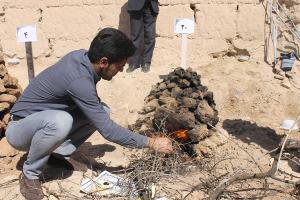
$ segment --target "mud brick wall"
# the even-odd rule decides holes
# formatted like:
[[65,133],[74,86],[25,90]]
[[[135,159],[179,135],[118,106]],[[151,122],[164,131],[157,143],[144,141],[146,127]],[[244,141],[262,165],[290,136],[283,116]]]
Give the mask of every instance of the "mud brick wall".
[[[37,26],[38,41],[33,43],[34,55],[35,59],[47,58],[57,58],[61,57],[72,50],[82,48],[88,48],[90,42],[100,28],[109,27],[114,27],[122,30],[129,34],[129,17],[127,11],[127,0],[45,0],[0,0],[0,38],[4,53],[5,58],[10,58],[15,57],[21,59],[25,59],[25,55],[24,44],[16,42],[16,27],[21,25],[36,24]],[[160,62],[165,64],[178,66],[180,63],[180,37],[173,33],[174,18],[190,18],[194,17],[196,22],[196,29],[194,34],[189,35],[189,66],[199,65],[199,60],[210,59],[215,53],[228,51],[232,46],[250,51],[260,45],[264,45],[265,7],[266,1],[260,0],[160,0],[160,13],[157,20],[157,43],[154,54],[153,64]],[[300,6],[298,1],[294,0],[286,0],[285,4],[291,11],[297,23],[300,23],[299,12],[300,14]]]

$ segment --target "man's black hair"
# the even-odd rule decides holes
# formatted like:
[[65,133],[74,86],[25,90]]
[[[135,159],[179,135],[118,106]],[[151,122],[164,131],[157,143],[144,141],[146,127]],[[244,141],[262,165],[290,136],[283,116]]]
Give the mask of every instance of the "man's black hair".
[[102,58],[107,56],[109,64],[119,62],[132,56],[134,53],[136,49],[133,44],[131,40],[122,32],[116,29],[112,28],[104,28],[98,33],[91,43],[88,53],[88,56],[92,64],[93,63],[96,63]]

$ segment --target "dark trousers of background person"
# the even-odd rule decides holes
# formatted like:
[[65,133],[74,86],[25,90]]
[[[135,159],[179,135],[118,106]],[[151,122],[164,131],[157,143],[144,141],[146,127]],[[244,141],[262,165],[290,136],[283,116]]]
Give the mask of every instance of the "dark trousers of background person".
[[[131,38],[134,44],[134,45],[137,49],[134,55],[130,58],[129,63],[131,65],[137,67],[142,66],[147,63],[150,64],[151,62],[152,57],[155,44],[156,25],[157,13],[153,12],[152,8],[150,4],[151,3],[146,3],[142,10],[138,11],[130,11],[129,13],[130,17],[131,33]],[[141,45],[142,38],[143,34],[144,31],[144,49]],[[142,48],[143,49],[145,51],[141,52]]]

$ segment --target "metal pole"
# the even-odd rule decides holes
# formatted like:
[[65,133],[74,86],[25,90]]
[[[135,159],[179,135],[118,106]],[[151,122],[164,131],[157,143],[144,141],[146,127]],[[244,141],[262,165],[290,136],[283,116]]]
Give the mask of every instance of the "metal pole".
[[32,48],[32,42],[25,42],[26,54],[27,64],[28,70],[28,74],[29,82],[33,80],[32,79],[34,78],[34,67],[33,63]]

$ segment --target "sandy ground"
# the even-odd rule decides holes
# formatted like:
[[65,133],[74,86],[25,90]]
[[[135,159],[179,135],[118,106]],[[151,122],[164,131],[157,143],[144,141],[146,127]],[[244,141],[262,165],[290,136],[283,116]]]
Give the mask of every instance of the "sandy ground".
[[[201,63],[209,63],[193,67],[202,77],[202,84],[208,86],[209,90],[213,91],[220,119],[218,126],[226,130],[229,134],[229,138],[224,145],[216,145],[213,154],[220,157],[230,154],[236,158],[232,165],[239,166],[246,166],[256,170],[269,168],[270,156],[263,156],[263,154],[277,147],[283,133],[279,128],[281,122],[285,119],[295,119],[299,114],[299,105],[300,91],[292,85],[290,89],[281,86],[281,80],[275,79],[271,67],[260,60],[251,59],[245,62],[240,62],[234,57],[224,57]],[[102,81],[97,85],[100,98],[111,107],[111,116],[115,121],[124,126],[132,123],[138,118],[138,111],[142,108],[144,99],[150,91],[152,85],[160,81],[159,75],[167,74],[174,69],[156,61],[151,69],[150,73],[145,74],[138,70],[129,74],[125,72],[119,74],[110,82]],[[97,167],[94,171],[103,169],[103,165],[110,170],[115,170],[128,163],[128,155],[133,152],[106,141],[96,132],[73,156],[90,166]],[[19,193],[18,178],[20,172],[23,154],[8,148],[5,139],[1,139],[1,150],[5,144],[5,151],[0,154],[0,199],[23,199]],[[49,199],[56,199],[55,194],[62,189],[84,199],[83,194],[79,192],[79,185],[82,178],[82,173],[76,172],[69,174],[58,172],[58,178],[64,177],[60,180],[47,181],[44,185],[49,195]],[[177,184],[177,199],[182,199],[199,181],[199,175],[191,174],[184,177],[188,184]],[[24,88],[27,83],[26,63],[21,63],[20,65],[8,67],[10,74],[18,79]],[[292,197],[277,193],[270,193],[261,199],[292,199]],[[297,173],[297,168],[292,168],[286,161],[282,163],[281,168],[300,177]],[[35,64],[37,73],[54,60],[45,60]],[[202,199],[205,194],[203,191],[195,191],[186,199]],[[285,190],[291,187],[270,181],[270,184]],[[300,72],[300,65],[295,65],[294,70],[295,83]],[[242,160],[254,159],[258,164],[251,164]],[[59,199],[72,199],[69,195]],[[292,137],[296,138],[299,133],[295,132]]]

